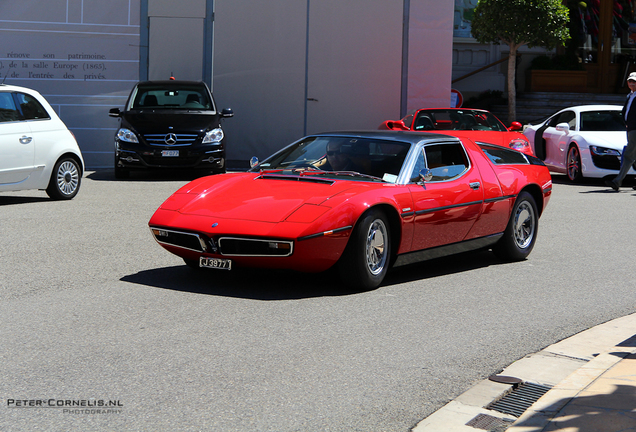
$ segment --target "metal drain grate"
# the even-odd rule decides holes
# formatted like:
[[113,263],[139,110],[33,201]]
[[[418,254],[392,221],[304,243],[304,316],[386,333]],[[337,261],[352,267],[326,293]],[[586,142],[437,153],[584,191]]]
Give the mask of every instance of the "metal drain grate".
[[489,409],[517,417],[521,416],[530,406],[551,389],[552,387],[529,383],[521,383],[518,387],[499,400],[490,404],[485,408]]
[[468,426],[472,426],[474,428],[485,430],[491,432],[504,432],[508,427],[512,425],[513,421],[511,420],[502,419],[492,416],[483,414],[480,414],[465,424]]

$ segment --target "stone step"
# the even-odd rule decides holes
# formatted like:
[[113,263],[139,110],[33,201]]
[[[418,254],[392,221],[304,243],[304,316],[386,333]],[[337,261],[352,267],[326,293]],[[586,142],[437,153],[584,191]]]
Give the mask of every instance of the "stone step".
[[[516,120],[524,124],[531,123],[535,123],[562,109],[572,106],[581,105],[602,105],[606,104],[611,105],[623,105],[626,95],[620,94],[567,93],[543,92],[536,92],[532,93],[521,93],[517,95]],[[505,123],[507,123],[508,111],[508,105],[497,105],[492,107],[491,111]]]

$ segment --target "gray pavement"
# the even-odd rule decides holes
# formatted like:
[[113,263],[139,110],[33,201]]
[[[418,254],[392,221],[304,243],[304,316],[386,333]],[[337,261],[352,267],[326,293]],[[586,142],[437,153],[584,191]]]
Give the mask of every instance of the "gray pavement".
[[[414,428],[412,432],[474,432],[478,429],[495,431],[522,432],[576,431],[581,432],[615,432],[636,431],[636,313],[597,326],[554,344],[537,353],[524,357],[503,370],[498,376],[517,378],[522,382],[542,385],[551,388],[526,409],[519,417],[487,407],[514,391],[513,385],[500,382],[496,378],[484,380],[422,421]],[[475,424],[485,425],[476,429]]]
[[[633,270],[636,242],[631,232],[636,192],[626,188],[619,193],[608,192],[604,185],[592,182],[574,186],[556,177],[552,201],[541,219],[538,243],[527,261],[501,264],[490,252],[477,252],[392,271],[380,288],[367,292],[352,292],[312,276],[273,272],[243,272],[227,275],[217,272],[194,272],[154,243],[146,223],[159,204],[187,180],[135,178],[121,182],[104,173],[88,173],[78,197],[70,202],[52,202],[38,190],[0,195],[0,431],[172,430],[177,431],[409,431],[447,404],[467,400],[461,396],[493,374],[505,374],[557,385],[561,375],[573,373],[594,361],[585,356],[544,352],[531,357],[547,362],[557,356],[560,366],[548,381],[505,368],[523,366],[528,356],[570,336],[635,312],[636,292]],[[102,415],[7,407],[8,399],[85,399],[103,397],[123,403],[121,413]],[[538,365],[542,376],[550,377],[550,367]],[[502,392],[489,389],[485,391],[494,401]],[[613,352],[607,343],[592,353]]]

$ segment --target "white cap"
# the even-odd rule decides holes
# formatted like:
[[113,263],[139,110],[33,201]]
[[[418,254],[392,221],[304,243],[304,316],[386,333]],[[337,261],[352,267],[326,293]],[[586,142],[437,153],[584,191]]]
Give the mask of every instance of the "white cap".
[[630,73],[627,79],[628,81],[632,80],[630,81],[636,81],[636,72],[631,72],[633,73]]

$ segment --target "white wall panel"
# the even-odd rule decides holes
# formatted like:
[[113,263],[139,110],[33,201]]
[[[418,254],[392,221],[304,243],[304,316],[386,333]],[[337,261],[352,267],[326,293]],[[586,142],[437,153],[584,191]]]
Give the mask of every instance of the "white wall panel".
[[6,83],[34,88],[46,97],[65,123],[76,135],[86,163],[90,169],[112,167],[114,147],[113,136],[119,123],[107,115],[111,107],[123,106],[130,90],[139,79],[139,36],[140,0],[81,1],[77,0],[21,0],[17,1],[0,1],[0,79],[6,78]]
[[304,112],[306,27],[307,2],[296,0],[269,0],[265,2],[245,0],[215,0],[214,45],[214,68],[213,91],[219,108],[231,107],[235,113],[234,118],[224,121],[228,145],[227,155],[229,160],[247,160],[254,155],[263,158],[282,146],[302,136]]
[[329,130],[358,129],[376,129],[382,122],[399,114],[400,102],[402,60],[402,27],[403,9],[400,2],[393,0],[312,0],[310,4],[309,32],[308,97],[313,100],[308,103],[307,113],[308,117],[307,132],[314,133]]
[[426,107],[450,107],[452,66],[453,30],[453,18],[454,4],[450,1],[426,0],[411,0],[410,9],[410,19],[408,69],[408,110]]

